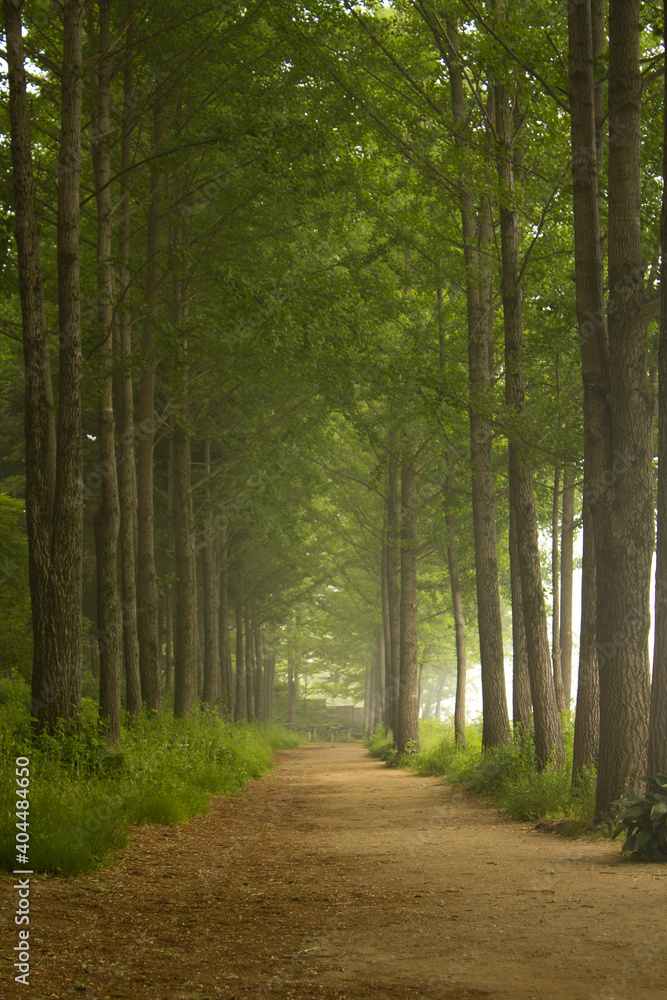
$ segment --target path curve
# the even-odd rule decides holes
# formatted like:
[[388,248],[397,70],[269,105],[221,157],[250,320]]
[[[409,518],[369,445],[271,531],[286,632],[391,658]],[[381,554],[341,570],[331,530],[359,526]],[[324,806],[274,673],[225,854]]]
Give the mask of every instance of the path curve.
[[[469,997],[501,1000],[667,1000],[667,870],[664,865],[639,864],[620,857],[617,844],[572,841],[505,821],[500,814],[454,786],[383,766],[358,745],[315,744],[278,753],[275,770],[236,799],[216,798],[209,814],[180,827],[136,827],[117,864],[77,878],[31,883],[32,970],[29,988],[12,983],[13,921],[3,920],[0,995],[9,998],[198,1000],[283,1000],[464,1000]],[[2,879],[3,914],[14,909],[12,879]]]

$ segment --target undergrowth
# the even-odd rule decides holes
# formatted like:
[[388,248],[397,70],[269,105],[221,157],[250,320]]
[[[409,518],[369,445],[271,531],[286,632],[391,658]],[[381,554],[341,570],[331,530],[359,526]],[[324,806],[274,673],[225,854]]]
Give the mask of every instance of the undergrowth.
[[145,823],[177,824],[207,810],[211,794],[236,795],[249,780],[261,777],[271,766],[270,757],[276,749],[299,744],[299,738],[280,726],[224,724],[214,712],[199,711],[190,719],[141,719],[135,727],[123,729],[120,751],[111,750],[98,736],[97,703],[90,699],[83,699],[81,727],[74,733],[63,730],[31,740],[29,724],[29,696],[25,681],[0,679],[0,868],[15,869],[15,758],[25,755],[30,759],[30,866],[34,871],[73,875],[90,869],[106,858],[111,850],[125,844],[129,825]]
[[537,770],[532,741],[513,741],[503,746],[482,751],[480,725],[472,724],[466,728],[466,748],[456,745],[453,723],[428,720],[420,723],[421,751],[398,758],[390,736],[379,726],[367,744],[371,753],[391,765],[415,769],[419,774],[442,776],[459,783],[472,791],[489,795],[493,803],[507,812],[512,819],[523,821],[557,820],[564,833],[581,834],[590,826],[594,814],[596,777],[594,767],[584,771],[574,792],[571,785],[572,764],[573,723],[567,715],[564,720],[565,761],[561,768],[551,764]]

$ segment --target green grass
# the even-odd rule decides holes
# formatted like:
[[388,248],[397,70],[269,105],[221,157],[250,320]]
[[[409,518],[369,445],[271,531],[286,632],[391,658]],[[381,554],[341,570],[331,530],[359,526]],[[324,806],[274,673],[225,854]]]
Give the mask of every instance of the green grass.
[[477,724],[467,726],[465,750],[456,746],[452,722],[421,721],[420,726],[421,751],[398,758],[390,738],[378,727],[368,744],[372,754],[392,765],[413,769],[420,774],[442,776],[461,784],[473,791],[489,795],[494,804],[503,809],[515,820],[536,822],[546,819],[560,821],[563,831],[574,834],[585,832],[590,825],[594,814],[596,769],[590,768],[584,773],[575,792],[571,789],[573,724],[569,715],[564,719],[565,763],[561,769],[551,764],[537,771],[532,743],[511,742],[502,747],[481,751],[481,727]]
[[97,704],[91,699],[83,699],[82,724],[78,733],[59,732],[30,740],[27,689],[24,681],[0,679],[0,866],[11,871],[15,866],[15,760],[19,755],[30,758],[30,867],[36,871],[72,875],[89,870],[107,858],[110,851],[125,844],[129,825],[145,823],[176,824],[208,810],[211,794],[237,795],[249,780],[260,778],[271,766],[270,757],[277,748],[299,745],[298,737],[279,726],[225,724],[212,712],[200,711],[190,720],[142,719],[136,727],[123,730],[120,751],[110,750],[97,735]]

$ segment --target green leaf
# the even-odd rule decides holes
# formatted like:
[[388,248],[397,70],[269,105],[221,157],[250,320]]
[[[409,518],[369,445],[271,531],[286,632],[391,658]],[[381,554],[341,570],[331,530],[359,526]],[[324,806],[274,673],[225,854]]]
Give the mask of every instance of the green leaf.
[[634,842],[634,851],[639,854],[644,853],[652,847],[653,835],[651,830],[645,829],[638,834]]
[[652,807],[650,815],[651,821],[654,822],[660,818],[661,816],[665,816],[667,813],[667,802],[663,801],[657,803]]

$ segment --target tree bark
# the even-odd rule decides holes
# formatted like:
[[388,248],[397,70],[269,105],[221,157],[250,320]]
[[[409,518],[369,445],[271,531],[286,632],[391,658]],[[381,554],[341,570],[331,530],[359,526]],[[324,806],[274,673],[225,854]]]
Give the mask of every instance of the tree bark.
[[82,532],[83,523],[81,390],[82,372],[79,265],[79,193],[81,158],[82,75],[82,2],[73,0],[64,7],[61,88],[62,96],[59,159],[57,246],[59,341],[59,396],[56,429],[57,456],[52,528],[48,542],[50,546],[44,621],[38,628],[46,633],[45,655],[33,680],[33,713],[38,728],[53,727],[58,717],[72,722],[78,715],[81,697],[82,651]]
[[165,672],[164,687],[165,691],[171,691],[173,682],[173,645],[172,641],[173,633],[173,616],[172,612],[173,598],[172,587],[170,583],[165,589]]
[[[483,707],[483,747],[490,747],[504,744],[509,738],[509,720],[506,697],[495,519],[495,488],[492,463],[493,455],[492,430],[487,416],[489,391],[492,385],[493,315],[489,261],[492,238],[490,210],[485,198],[477,214],[464,164],[459,180],[466,283],[469,381],[469,407],[473,520]],[[465,99],[457,32],[448,21],[450,83],[456,143],[464,157],[467,151]]]
[[[522,453],[523,446],[517,429],[509,435],[509,480],[510,504],[515,510],[524,623],[533,708],[535,747],[538,765],[543,766],[550,760],[563,761],[563,745],[553,680],[548,635],[546,609],[542,585],[537,519],[531,471]],[[501,244],[501,276],[505,345],[505,400],[522,423],[525,409],[525,388],[522,357],[523,347],[523,318],[518,225],[515,202],[515,187],[512,167],[513,133],[508,94],[504,85],[496,85],[495,92],[498,178],[501,195],[500,216]]]
[[218,563],[219,573],[219,591],[220,595],[219,614],[220,672],[222,705],[224,718],[233,719],[233,700],[234,692],[228,617],[229,613],[228,574],[227,545],[227,532],[225,527],[219,547]]
[[596,580],[594,527],[588,498],[584,495],[583,510],[583,542],[580,647],[573,752],[573,786],[577,785],[581,771],[597,761],[599,746],[599,677],[596,642]]
[[[655,602],[655,627],[653,669],[650,702],[647,773],[652,776],[667,773],[667,115],[663,124],[663,195],[661,221],[661,307],[659,348],[658,437],[657,535]],[[667,108],[667,76],[665,76],[665,105]]]
[[387,525],[385,517],[381,563],[381,591],[382,613],[384,645],[384,694],[383,701],[384,711],[382,723],[386,732],[390,730],[389,718],[391,710],[389,704],[392,680],[391,675],[391,634],[389,612],[387,569]]
[[295,725],[295,720],[298,692],[299,674],[293,660],[293,655],[288,651],[288,691],[287,714],[286,721],[288,725]]
[[255,656],[254,682],[255,682],[254,695],[255,712],[256,720],[260,722],[264,721],[263,685],[264,679],[264,667],[261,632],[260,627],[254,623],[253,631]]
[[[154,552],[154,512],[153,479],[155,380],[156,363],[155,352],[155,318],[160,277],[158,263],[160,244],[161,203],[160,181],[154,159],[150,177],[150,199],[147,226],[146,276],[144,288],[145,317],[143,322],[141,343],[142,367],[139,384],[137,412],[139,423],[137,445],[137,486],[138,514],[137,588],[139,604],[137,619],[142,696],[149,712],[160,712],[160,676],[157,620],[158,594]],[[162,109],[157,98],[154,109],[152,144],[154,152],[160,148],[162,137]],[[176,636],[180,630],[177,618]],[[177,517],[182,517],[184,512],[178,512]]]
[[644,301],[643,274],[645,264],[641,248],[641,137],[640,0],[611,0],[609,22],[609,71],[608,236],[609,432],[606,468],[611,474],[599,494],[594,512],[601,524],[601,545],[596,552],[597,578],[597,629],[600,690],[600,730],[596,814],[601,820],[610,817],[614,800],[640,789],[646,766],[650,688],[648,652],[650,570],[654,543],[654,518],[652,492],[652,447],[653,400],[648,378],[646,321],[642,317]]
[[396,431],[390,431],[389,438],[388,486],[387,501],[387,532],[386,555],[387,593],[389,624],[390,646],[387,652],[389,668],[389,678],[386,690],[386,710],[387,728],[391,731],[395,742],[398,728],[398,707],[400,684],[400,586],[399,571],[400,561],[399,538],[399,516],[400,508],[399,485],[399,456],[398,435]]
[[516,522],[516,509],[510,504],[509,546],[510,560],[513,643],[513,724],[514,734],[521,740],[527,740],[532,732],[532,701],[525,630],[518,541]]
[[197,667],[197,633],[198,629],[196,591],[196,560],[194,538],[194,528],[191,515],[191,443],[189,433],[177,422],[173,428],[174,442],[174,529],[176,588],[176,609],[174,639],[174,716],[179,717],[191,714],[192,705],[192,692],[196,689]]
[[220,696],[220,648],[219,625],[220,604],[219,577],[217,571],[215,553],[215,536],[213,526],[213,514],[210,484],[211,465],[210,448],[210,440],[206,439],[204,446],[204,464],[207,477],[205,511],[205,520],[202,549],[204,616],[204,661],[203,702],[211,707]]
[[[453,514],[447,514],[446,519],[446,525],[448,534],[447,555],[455,630],[457,662],[457,679],[454,724],[456,743],[465,748],[466,743],[466,657],[465,624],[461,591],[460,587],[456,540],[455,520]],[[442,674],[441,676],[436,713],[439,713],[439,708],[442,689]]]
[[396,743],[399,754],[405,753],[409,746],[419,749],[419,676],[417,650],[417,619],[418,609],[417,576],[417,473],[414,462],[414,445],[406,440],[401,465],[401,536],[400,669],[398,719]]
[[111,85],[113,58],[110,48],[110,0],[99,0],[99,50],[97,68],[97,113],[93,126],[92,153],[97,212],[97,258],[98,324],[104,370],[103,378],[99,387],[98,416],[100,503],[94,518],[97,576],[97,626],[100,672],[99,714],[108,740],[112,745],[120,745],[121,711],[121,676],[122,654],[121,622],[117,582],[117,550],[120,516],[116,463],[112,360],[113,319],[112,215],[111,198],[111,147],[110,143]]
[[243,575],[239,569],[238,575],[235,611],[236,644],[235,667],[235,683],[234,722],[242,722],[246,713],[246,694],[243,621]]
[[608,347],[604,294],[604,271],[599,206],[598,173],[602,168],[602,124],[604,112],[604,93],[602,83],[594,77],[594,60],[604,44],[604,3],[598,0],[572,5],[568,6],[569,64],[574,225],[576,310],[579,329],[582,364],[584,425],[584,553],[582,583],[582,616],[578,689],[576,710],[573,775],[575,782],[581,768],[597,758],[599,731],[599,704],[597,644],[597,562],[603,543],[603,533],[595,510],[599,494],[607,480],[607,454],[610,449],[607,401],[609,392]]
[[[132,50],[134,23],[130,21],[127,36],[127,49],[124,76],[121,152],[121,192],[118,248],[119,252],[118,355],[117,372],[115,376],[119,439],[118,484],[120,511],[120,549],[122,569],[123,650],[126,691],[126,710],[130,719],[137,719],[141,711],[141,686],[137,629],[137,578],[136,555],[138,547],[137,510],[137,485],[135,457],[134,401],[131,370],[132,344],[130,297],[130,268],[131,220],[130,183],[132,160],[133,110],[133,67]],[[167,677],[171,675],[170,619],[167,628]],[[132,12],[132,0],[127,5],[126,17],[130,20]],[[167,598],[168,611],[171,604]]]
[[20,8],[9,0],[3,0],[2,7],[9,81],[9,107],[14,208],[14,228],[17,246],[25,381],[24,414],[26,458],[26,511],[29,548],[29,572],[32,612],[33,654],[31,714],[40,726],[45,724],[55,692],[49,690],[46,680],[49,660],[48,591],[56,461],[55,417],[51,377],[50,354],[46,325],[40,243],[35,208],[35,191]]
[[253,642],[253,635],[250,616],[246,607],[246,613],[244,619],[245,645],[245,664],[246,674],[245,679],[246,701],[246,715],[248,723],[254,721],[256,717],[255,710],[255,688],[254,684],[255,664]]
[[552,514],[552,647],[552,659],[554,683],[558,711],[562,712],[565,707],[565,701],[562,676],[560,637],[560,566],[559,545],[560,523],[560,470],[557,466],[554,471]]
[[58,214],[58,283],[60,340],[59,349],[59,397],[57,423],[57,465],[52,544],[53,564],[51,614],[57,645],[57,656],[53,680],[58,676],[64,680],[63,717],[70,718],[78,712],[81,698],[82,646],[82,543],[83,527],[81,385],[83,364],[81,346],[79,251],[80,214],[79,201],[81,154],[82,72],[82,25],[84,5],[80,0],[71,0],[64,8],[63,41],[61,133],[59,155]]
[[565,465],[563,477],[563,491],[561,557],[560,641],[561,665],[564,705],[568,711],[571,705],[572,649],[573,570],[574,566],[574,471],[572,465]]
[[273,722],[274,704],[274,693],[275,671],[276,657],[275,652],[270,645],[268,653],[265,645],[263,652],[265,667],[264,698],[265,714],[266,721]]

